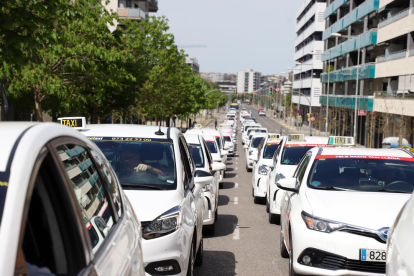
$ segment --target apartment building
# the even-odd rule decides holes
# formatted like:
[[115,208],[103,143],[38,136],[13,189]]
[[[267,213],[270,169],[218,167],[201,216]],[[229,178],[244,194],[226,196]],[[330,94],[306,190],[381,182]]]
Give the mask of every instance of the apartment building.
[[104,3],[107,1],[102,0],[102,4],[106,6],[107,10],[111,10],[117,13],[121,20],[120,22],[116,22],[115,26],[109,26],[110,30],[113,31],[119,26],[123,27],[122,19],[129,19],[135,21],[140,21],[144,20],[148,17],[150,12],[158,12],[158,0],[110,0],[108,4]]
[[384,137],[401,135],[413,144],[414,140],[412,135],[414,111],[408,107],[413,104],[410,91],[414,90],[414,72],[413,43],[414,17],[412,0],[327,0],[327,7],[324,12],[325,24],[325,30],[322,35],[325,50],[322,56],[325,73],[321,74],[324,95],[320,97],[320,103],[329,111],[329,131],[334,134],[343,135],[353,135],[355,104],[357,109],[356,132],[357,142],[368,147],[380,147]]
[[196,58],[190,58],[186,60],[186,64],[190,66],[192,71],[197,74],[199,73],[199,71],[200,67],[198,62]]
[[229,81],[230,79],[227,73],[217,73],[211,72],[209,73],[203,73],[201,74],[201,78],[202,78],[209,81],[214,82],[216,83],[221,82]]
[[321,55],[324,49],[324,43],[322,40],[322,34],[325,29],[325,23],[323,15],[326,8],[326,0],[306,0],[297,11],[296,16],[296,20],[295,31],[297,36],[294,43],[294,53],[295,67],[292,69],[294,74],[292,87],[294,91],[292,102],[298,104],[298,108],[301,110],[301,114],[309,113],[312,108],[312,113],[319,112],[320,103],[319,102],[319,97],[321,94],[322,85],[320,79],[320,75],[324,66],[321,60]]
[[242,71],[238,71],[237,74],[237,92],[240,93],[252,93],[256,90],[260,88],[260,84],[262,83],[262,74],[259,72],[255,71],[252,69],[247,69],[249,70]]

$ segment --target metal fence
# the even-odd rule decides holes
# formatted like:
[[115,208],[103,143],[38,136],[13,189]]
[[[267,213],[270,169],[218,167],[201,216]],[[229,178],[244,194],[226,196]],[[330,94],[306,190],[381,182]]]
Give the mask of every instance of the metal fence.
[[402,51],[397,51],[389,54],[387,55],[378,56],[376,60],[377,63],[383,62],[391,60],[399,59],[407,57],[406,56],[407,50],[400,50]]

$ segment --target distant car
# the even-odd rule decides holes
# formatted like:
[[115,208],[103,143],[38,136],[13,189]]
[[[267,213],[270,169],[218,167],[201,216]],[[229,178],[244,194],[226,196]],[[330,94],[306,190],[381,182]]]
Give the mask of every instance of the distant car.
[[263,110],[259,112],[259,116],[266,116],[266,112]]
[[264,110],[262,109],[258,109],[258,113],[259,113]]

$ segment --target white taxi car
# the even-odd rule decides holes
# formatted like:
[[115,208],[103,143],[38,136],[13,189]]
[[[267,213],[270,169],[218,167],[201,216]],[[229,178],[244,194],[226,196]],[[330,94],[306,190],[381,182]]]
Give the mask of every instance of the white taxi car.
[[[386,275],[389,276],[414,275],[414,256],[413,252],[414,240],[412,235],[414,228],[414,198],[412,194],[409,200],[408,200],[400,211],[388,233],[387,251],[386,270]],[[407,151],[408,155],[412,153]]]
[[328,137],[306,136],[302,134],[290,134],[282,140],[273,157],[273,161],[267,178],[269,182],[267,186],[268,190],[266,198],[266,210],[269,214],[269,223],[278,223],[280,219],[280,206],[282,194],[276,185],[278,180],[286,178],[291,176],[302,158],[308,150],[319,145],[324,146],[328,145]]
[[[0,251],[0,275],[94,275],[144,275],[141,226],[127,198],[121,188],[112,168],[98,147],[84,136],[70,128],[54,123],[0,123],[0,219],[1,223],[0,240],[2,247]],[[68,124],[81,126],[81,119],[73,119]]]
[[249,129],[248,132],[248,137],[245,143],[245,146],[249,147],[252,139],[254,135],[261,133],[262,134],[267,134],[267,132],[268,132],[266,128],[256,128],[254,129]]
[[[208,135],[202,135],[205,140],[208,149],[212,157],[214,162],[221,162],[222,158],[221,152],[216,140],[214,136]],[[220,170],[219,181],[219,188],[222,189],[223,187],[223,183],[225,175],[225,171],[226,167],[223,162],[223,166]]]
[[252,129],[255,128],[261,128],[261,125],[256,123],[255,124],[251,123],[250,123],[246,125],[245,125],[242,131],[242,144],[244,145],[246,141],[248,138],[248,133],[247,135],[248,130],[252,128]]
[[266,112],[263,110],[262,109],[259,113],[259,116],[266,116]]
[[142,245],[145,270],[148,275],[160,274],[179,275],[185,275],[192,272],[195,265],[201,265],[203,261],[203,235],[202,237],[204,202],[203,187],[212,183],[214,176],[205,172],[198,172],[192,156],[189,152],[186,141],[182,133],[175,128],[135,125],[111,125],[100,124],[88,126],[80,132],[92,140],[100,148],[112,165],[121,183],[122,188],[129,199],[135,211],[141,219],[143,239]]
[[253,165],[258,159],[258,148],[260,144],[267,136],[267,134],[263,133],[256,133],[251,137],[253,137],[249,146],[245,145],[244,147],[245,149],[246,165],[246,169],[249,173],[252,169]]
[[402,150],[386,149],[338,148],[320,148],[312,148],[302,159],[292,177],[279,180],[277,186],[287,192],[282,200],[281,231],[281,256],[290,258],[290,275],[385,275],[387,254],[386,245],[389,229],[402,207],[413,191],[414,159],[411,154]]
[[212,182],[203,188],[204,198],[204,205],[203,228],[204,233],[212,235],[215,231],[215,223],[217,219],[218,209],[219,182],[220,178],[220,171],[212,171],[213,164],[216,168],[220,166],[224,167],[224,165],[220,163],[219,164],[215,164],[208,148],[204,139],[201,135],[183,134],[188,144],[188,148],[192,156],[199,175],[205,175],[207,176],[211,173],[214,177]]
[[235,150],[235,142],[232,136],[231,131],[227,130],[221,130],[222,135],[225,143],[224,148],[227,152],[228,150],[228,155],[233,156],[234,156]]
[[265,199],[268,189],[267,184],[268,186],[268,171],[269,171],[273,161],[272,158],[280,143],[281,139],[280,135],[272,133],[273,134],[268,134],[262,142],[258,147],[258,153],[257,162],[253,162],[252,177],[252,182],[254,202],[258,203]]

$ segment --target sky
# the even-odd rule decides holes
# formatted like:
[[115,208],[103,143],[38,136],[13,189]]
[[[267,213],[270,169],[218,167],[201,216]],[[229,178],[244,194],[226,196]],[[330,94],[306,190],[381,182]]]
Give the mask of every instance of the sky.
[[185,48],[186,55],[197,58],[200,65],[200,72],[211,72],[234,73],[248,69],[252,69],[266,75],[276,74],[287,71],[286,67],[293,67],[294,62],[293,58],[294,48],[296,13],[304,1],[300,0],[171,0],[159,0],[159,12],[150,15],[167,17],[169,21],[170,31],[175,37],[176,45],[206,45],[208,48]]

